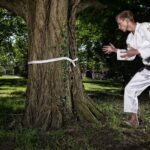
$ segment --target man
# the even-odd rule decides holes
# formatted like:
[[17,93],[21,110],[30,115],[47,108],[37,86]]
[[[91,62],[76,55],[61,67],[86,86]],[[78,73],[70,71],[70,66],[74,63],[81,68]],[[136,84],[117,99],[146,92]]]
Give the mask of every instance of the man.
[[138,55],[141,57],[143,62],[145,66],[141,71],[137,72],[127,85],[125,88],[124,97],[124,112],[130,113],[129,114],[129,118],[127,122],[126,120],[126,124],[127,124],[134,127],[139,125],[138,116],[137,117],[138,109],[138,97],[149,85],[150,87],[150,23],[138,23],[134,21],[134,19],[133,15],[131,11],[122,11],[121,13],[116,16],[116,21],[118,25],[118,27],[121,31],[125,32],[129,31],[130,32],[127,38],[126,42],[127,46],[127,50],[116,49],[114,45],[110,43],[110,44],[103,47],[102,50],[107,54],[111,54],[109,53],[116,52],[117,54],[117,59],[120,60],[132,60]]

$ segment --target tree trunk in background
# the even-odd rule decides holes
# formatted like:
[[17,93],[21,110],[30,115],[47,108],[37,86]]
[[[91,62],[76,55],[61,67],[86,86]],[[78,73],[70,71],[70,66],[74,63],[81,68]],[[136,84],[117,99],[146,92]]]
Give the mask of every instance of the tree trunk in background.
[[[75,68],[69,63],[65,61],[60,61],[44,64],[36,64],[30,65],[28,70],[29,74],[28,79],[28,92],[26,114],[26,120],[28,124],[33,127],[42,128],[43,130],[47,130],[50,128],[59,128],[70,119],[73,117],[76,120],[98,123],[98,119],[100,116],[100,112],[92,102],[90,102],[84,93],[80,71],[78,64]],[[43,1],[39,0],[33,1],[28,6],[28,23],[27,21],[29,32],[29,60],[43,60],[47,59],[60,57],[67,56],[73,59],[77,57],[77,50],[75,36],[75,21],[76,11],[79,1],[80,0],[64,0],[50,0],[52,1],[47,0]]]
[[[101,116],[101,114],[99,110],[96,106],[92,101],[88,101],[90,100],[84,92],[82,81],[81,74],[79,67],[80,66],[76,66],[78,67],[72,68],[70,75],[71,74],[70,82],[71,98],[72,103],[74,107],[74,113],[77,114],[78,119],[81,121],[86,121],[92,123],[97,123]],[[75,28],[76,14],[78,5],[80,2],[80,0],[71,0],[70,3],[68,14],[69,18],[68,17],[69,41],[69,47],[70,57],[74,58],[77,57],[77,47],[75,35]]]

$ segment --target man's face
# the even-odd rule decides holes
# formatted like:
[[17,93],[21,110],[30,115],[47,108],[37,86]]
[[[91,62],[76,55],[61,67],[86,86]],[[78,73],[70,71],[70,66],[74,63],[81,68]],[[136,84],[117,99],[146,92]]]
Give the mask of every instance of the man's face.
[[122,20],[124,19],[121,19],[117,18],[116,21],[118,25],[118,27],[121,31],[125,32],[128,31],[128,20],[126,19]]

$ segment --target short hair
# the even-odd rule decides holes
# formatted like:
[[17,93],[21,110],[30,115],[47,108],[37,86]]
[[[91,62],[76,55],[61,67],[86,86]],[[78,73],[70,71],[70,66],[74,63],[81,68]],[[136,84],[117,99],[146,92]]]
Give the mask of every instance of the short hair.
[[135,21],[134,18],[134,17],[133,13],[129,10],[124,10],[126,11],[123,11],[116,16],[116,21],[118,19],[122,19],[123,20],[127,18],[128,19],[133,22]]

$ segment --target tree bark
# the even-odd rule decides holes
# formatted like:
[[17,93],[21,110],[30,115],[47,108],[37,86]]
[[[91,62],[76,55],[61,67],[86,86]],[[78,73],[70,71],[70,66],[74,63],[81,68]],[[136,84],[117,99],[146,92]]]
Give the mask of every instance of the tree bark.
[[[25,118],[27,125],[33,127],[39,128],[46,131],[51,128],[59,128],[66,123],[71,119],[82,121],[87,121],[91,123],[98,123],[101,116],[101,114],[99,110],[94,103],[91,102],[84,92],[82,82],[81,75],[78,64],[78,62],[76,67],[74,67],[69,63],[65,61],[60,61],[44,64],[32,64],[28,66],[28,73],[27,96],[27,100]],[[64,57],[69,57],[73,59],[77,57],[77,50],[75,34],[75,23],[77,10],[80,0],[24,0],[25,4],[26,11],[25,16],[28,28],[28,35],[29,49],[28,51],[29,61],[36,60],[44,60],[53,58]],[[23,10],[20,14],[22,14]]]
[[[72,68],[71,76],[70,80],[71,86],[70,85],[72,103],[74,107],[72,108],[74,109],[73,111],[76,115],[77,119],[78,119],[81,121],[85,121],[92,123],[98,123],[101,116],[101,114],[95,103],[93,103],[90,99],[84,92],[80,70],[78,65],[76,68]],[[76,16],[79,3],[80,5],[80,0],[72,0],[71,2],[70,0],[69,15],[68,21],[69,25],[69,45],[70,55],[73,59],[74,58],[77,56],[77,47],[75,35],[75,30],[76,32],[75,26]]]
[[88,8],[89,7],[94,7],[96,9],[100,9],[98,10],[106,8],[107,6],[97,0],[87,0],[85,1],[80,3],[77,9],[77,13],[79,13],[84,10]]
[[[34,127],[42,128],[44,130],[51,128],[58,128],[62,125],[63,121],[63,102],[65,98],[64,87],[64,76],[65,72],[64,71],[62,62],[53,62],[46,64],[37,64],[29,65],[29,71],[28,69],[29,74],[28,79],[28,90],[27,94],[28,96],[27,100],[28,100],[26,112],[26,120],[28,124]],[[28,11],[29,17],[28,15],[29,43],[29,61],[36,60],[43,60],[55,58],[62,57],[64,53],[65,43],[65,35],[67,31],[67,9],[68,5],[67,1],[61,0],[55,1],[57,0],[45,0],[43,1],[39,0],[35,0],[28,4]]]
[[27,5],[27,0],[0,0],[0,7],[4,8],[12,12],[13,12],[19,16],[20,16],[25,20],[26,20],[26,16],[27,10],[26,5],[27,7],[26,3]]

